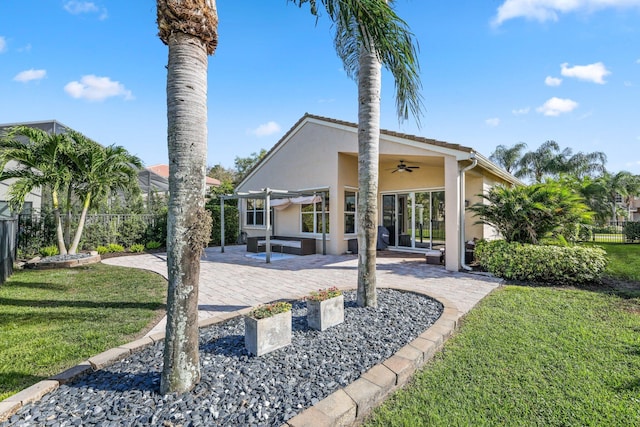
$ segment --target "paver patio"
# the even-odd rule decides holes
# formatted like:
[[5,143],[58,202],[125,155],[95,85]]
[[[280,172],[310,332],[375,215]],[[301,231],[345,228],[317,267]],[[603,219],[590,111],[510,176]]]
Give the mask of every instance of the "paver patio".
[[[298,299],[317,289],[335,286],[341,289],[354,289],[357,284],[357,255],[308,255],[273,261],[269,265],[262,260],[247,257],[246,246],[240,245],[226,247],[223,254],[219,247],[206,248],[202,258],[199,291],[199,314],[200,320],[225,314],[279,299]],[[377,268],[378,286],[409,290],[421,290],[436,299],[444,298],[457,307],[460,315],[464,315],[489,293],[500,285],[500,280],[480,275],[465,273],[453,273],[445,270],[443,266],[425,264],[424,255],[383,251],[377,258]],[[109,258],[101,261],[106,264],[145,269],[156,272],[167,278],[166,253]],[[147,334],[164,332],[165,323],[164,319]]]

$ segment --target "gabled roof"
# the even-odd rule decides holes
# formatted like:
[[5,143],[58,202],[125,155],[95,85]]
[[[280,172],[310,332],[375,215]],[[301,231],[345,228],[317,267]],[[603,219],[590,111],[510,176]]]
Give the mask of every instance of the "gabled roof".
[[[165,164],[159,164],[157,165],[149,166],[145,168],[164,178],[169,178],[169,165]],[[206,187],[214,186],[218,186],[222,183],[217,179],[209,177],[206,177]]]
[[[509,182],[516,184],[522,184],[521,181],[469,147],[414,135],[381,129],[380,134],[391,139],[402,140],[413,143],[424,144],[426,148],[433,150],[464,155],[464,159],[475,157],[481,166]],[[269,159],[271,155],[281,147],[290,137],[294,133],[306,122],[314,122],[329,126],[346,129],[353,132],[357,132],[358,124],[351,122],[305,113],[280,139],[265,155],[262,159],[258,162],[248,171],[243,180],[239,183],[238,187],[242,186],[244,182],[248,178]]]

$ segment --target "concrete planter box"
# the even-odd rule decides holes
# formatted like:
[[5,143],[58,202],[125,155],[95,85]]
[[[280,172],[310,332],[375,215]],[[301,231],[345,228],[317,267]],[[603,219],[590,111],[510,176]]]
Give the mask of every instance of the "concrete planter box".
[[245,317],[245,347],[249,353],[256,356],[260,356],[291,344],[292,330],[292,315],[290,310],[273,316],[261,319],[256,319],[249,317]]
[[323,331],[333,326],[340,324],[344,322],[344,296],[340,295],[323,301],[306,300],[307,312],[307,320],[309,327],[316,330]]

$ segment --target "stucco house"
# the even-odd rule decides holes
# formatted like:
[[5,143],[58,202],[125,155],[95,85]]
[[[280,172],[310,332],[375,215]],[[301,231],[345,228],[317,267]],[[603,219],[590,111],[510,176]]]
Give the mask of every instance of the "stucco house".
[[[457,271],[464,266],[465,242],[474,239],[495,237],[495,231],[487,226],[475,224],[476,219],[464,208],[482,200],[478,195],[499,183],[510,185],[521,182],[471,148],[417,136],[381,130],[379,152],[379,224],[389,229],[389,250],[423,252],[444,247],[446,270]],[[328,254],[341,254],[350,250],[357,236],[356,214],[358,191],[358,161],[357,124],[314,115],[306,114],[288,131],[238,185],[236,191],[240,196],[241,227],[248,237],[266,235],[265,198],[257,195],[266,188],[288,191],[294,196],[320,196],[313,198],[293,198],[270,210],[270,235],[316,239],[317,253],[321,253],[323,241],[322,217],[326,224],[324,244]],[[274,200],[287,195],[275,191]]]

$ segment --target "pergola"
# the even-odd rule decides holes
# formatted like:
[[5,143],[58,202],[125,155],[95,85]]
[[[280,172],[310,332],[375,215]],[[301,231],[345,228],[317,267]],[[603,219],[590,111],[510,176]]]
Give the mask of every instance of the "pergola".
[[291,204],[314,203],[314,198],[320,196],[322,204],[322,254],[326,256],[326,224],[325,199],[326,191],[303,192],[288,190],[280,190],[268,188],[264,188],[260,190],[238,193],[231,195],[225,195],[220,197],[221,220],[220,222],[221,232],[221,252],[224,253],[225,232],[224,209],[224,201],[232,199],[263,199],[265,202],[265,239],[266,263],[271,263],[271,246],[270,242],[272,229],[271,206],[287,206]]

